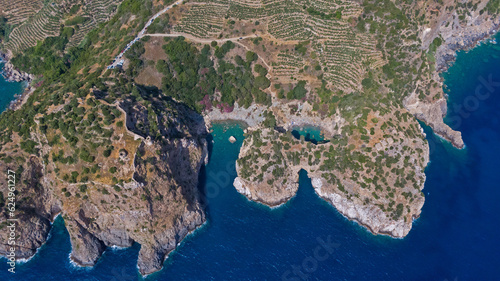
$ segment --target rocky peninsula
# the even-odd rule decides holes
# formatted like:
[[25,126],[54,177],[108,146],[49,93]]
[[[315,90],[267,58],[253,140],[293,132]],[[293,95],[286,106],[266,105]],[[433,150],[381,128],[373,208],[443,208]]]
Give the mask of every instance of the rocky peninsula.
[[[248,129],[236,165],[238,176],[234,182],[235,189],[250,199],[274,207],[284,203],[294,196],[298,188],[298,174],[301,169],[306,170],[318,195],[332,204],[338,211],[349,219],[357,221],[375,234],[384,234],[402,239],[410,231],[413,220],[419,217],[421,208],[424,203],[423,188],[425,180],[424,170],[428,160],[428,147],[421,129],[403,134],[383,138],[395,128],[388,128],[378,132],[390,118],[381,116],[371,117],[378,119],[376,124],[369,124],[375,128],[375,138],[366,146],[354,142],[338,132],[334,135],[325,130],[326,135],[331,137],[328,142],[317,144],[301,139],[296,139],[290,131],[280,132],[272,128],[254,127]],[[407,122],[415,122],[415,125],[405,124],[409,127],[420,128],[414,120],[408,117]]]
[[[183,106],[173,103],[167,104],[170,109],[163,108],[164,112],[170,112],[176,119],[164,121],[182,124],[177,128],[171,128],[160,140],[154,140],[135,126],[144,118],[144,109],[140,104],[124,103],[119,108],[112,106],[120,117],[113,123],[123,123],[123,127],[110,126],[115,129],[111,155],[98,160],[100,164],[92,167],[83,182],[75,183],[67,180],[66,171],[76,169],[73,164],[45,161],[43,157],[17,150],[12,145],[4,145],[0,152],[4,157],[0,164],[0,169],[5,172],[9,170],[16,171],[18,209],[16,213],[20,232],[16,252],[17,258],[30,258],[45,241],[50,229],[50,224],[56,215],[62,214],[69,233],[72,247],[71,258],[79,266],[93,266],[107,247],[129,247],[135,242],[141,244],[138,262],[139,273],[146,275],[161,269],[164,259],[186,235],[204,223],[206,219],[198,188],[198,171],[208,160],[205,124],[202,118]],[[43,155],[50,155],[62,147],[53,144],[38,130],[32,134],[41,140],[38,149]],[[0,243],[0,254],[6,255],[11,247],[6,243]],[[72,172],[72,176],[85,172],[83,168]],[[2,213],[2,228],[8,223]],[[7,187],[7,178],[2,178],[1,185]],[[68,153],[60,157],[72,157]],[[17,139],[18,135],[14,133],[13,138]]]

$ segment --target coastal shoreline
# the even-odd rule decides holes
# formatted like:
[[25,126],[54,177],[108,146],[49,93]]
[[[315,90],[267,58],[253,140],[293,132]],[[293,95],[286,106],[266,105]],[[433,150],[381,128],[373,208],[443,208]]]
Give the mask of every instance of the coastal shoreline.
[[[345,219],[351,222],[355,223],[363,229],[368,232],[374,236],[384,236],[389,237],[393,239],[400,239],[400,240],[404,239],[409,232],[401,236],[397,236],[392,234],[391,232],[382,230],[378,231],[375,231],[373,227],[368,224],[363,222],[357,217],[351,217],[344,213],[339,210],[336,205],[332,202],[330,198],[325,195],[320,194],[317,189],[313,187],[314,190],[316,195],[320,198],[324,200],[328,205],[332,207]],[[413,224],[413,220],[410,225],[410,228]],[[352,204],[356,204],[353,201]],[[417,218],[420,217],[419,215]]]
[[[445,72],[455,63],[456,59],[457,52],[462,51],[466,52],[471,50],[475,48],[485,41],[488,40],[497,35],[500,30],[500,18],[497,18],[493,25],[485,30],[482,30],[478,33],[464,34],[463,36],[459,36],[455,37],[453,42],[446,42],[439,48],[436,54],[436,64],[437,66],[436,71],[440,74]],[[466,42],[462,45],[456,43],[459,39],[462,42]],[[471,26],[471,28],[476,27],[480,27],[478,26]]]
[[23,87],[24,89],[22,93],[16,94],[15,99],[10,102],[8,109],[15,110],[19,109],[23,104],[25,104],[29,97],[37,88],[32,85],[33,80],[36,79],[34,75],[23,72],[16,70],[10,61],[12,55],[8,53],[7,54],[0,51],[0,63],[4,63],[3,69],[0,69],[0,75],[2,75],[7,82],[19,82],[23,83]]
[[449,142],[457,149],[463,149],[465,145],[460,131],[453,130],[450,126],[443,121],[448,111],[448,105],[449,97],[443,90],[443,79],[442,74],[447,71],[455,63],[458,51],[468,51],[480,45],[480,43],[491,38],[497,34],[500,29],[500,17],[492,18],[485,16],[477,15],[468,19],[468,24],[465,26],[448,25],[450,18],[443,20],[439,26],[435,26],[432,31],[430,27],[421,34],[422,45],[422,49],[426,50],[435,38],[441,38],[443,42],[437,49],[435,55],[435,69],[432,74],[433,79],[438,82],[440,91],[442,95],[438,100],[428,101],[421,100],[418,96],[417,91],[421,85],[420,81],[417,81],[416,86],[413,92],[406,96],[403,102],[404,106],[411,114],[431,127],[434,133]]
[[[437,52],[436,65],[438,66],[435,73],[439,75],[447,71],[453,64],[456,60],[456,56],[457,52],[470,50],[478,46],[482,42],[496,36],[500,28],[500,21],[496,21],[491,27],[479,33],[469,33],[463,34],[457,38],[462,38],[464,45],[455,45],[446,42],[440,47],[453,50],[453,56],[449,56],[442,52]],[[243,110],[239,109],[234,112],[227,113],[223,112],[212,112],[203,116],[209,125],[212,122],[237,121],[250,120],[252,124],[248,127],[254,127],[259,125],[251,115],[250,110]],[[373,227],[368,224],[364,223],[359,219],[355,217],[351,217],[343,213],[326,197],[319,194],[315,187],[315,191],[318,196],[326,201],[339,212],[342,216],[351,221],[355,222],[370,232],[375,235],[381,235],[388,236],[392,238],[401,239],[405,237],[407,233],[402,235],[395,235],[390,231],[382,230],[374,231]],[[453,135],[449,136],[442,133],[452,133],[456,131],[446,130],[439,133],[439,127],[431,126],[435,135],[441,139],[451,144],[456,148],[462,150],[467,147],[461,140],[461,132],[456,132],[457,136]],[[235,187],[239,193],[246,197],[249,201],[253,201],[263,205],[271,209],[278,208],[291,199],[281,200],[279,204],[269,204],[259,199],[253,199],[241,190]],[[440,118],[442,124],[446,126],[443,119],[445,115],[446,111],[444,111],[444,115],[436,115],[431,117]],[[448,98],[445,94],[445,98],[443,103],[447,106]],[[413,220],[420,218],[420,213],[416,216],[413,216]],[[429,125],[432,124],[432,120],[427,120],[431,122],[425,122]],[[314,125],[322,127],[322,124],[314,124]],[[456,41],[461,39],[453,38]],[[439,104],[434,102],[431,105]],[[430,163],[428,160],[426,166]]]
[[150,275],[153,275],[159,272],[165,267],[165,263],[170,257],[170,255],[174,254],[180,246],[184,243],[187,238],[194,237],[198,232],[203,230],[209,224],[207,219],[205,219],[204,222],[188,232],[184,237],[180,239],[180,243],[179,241],[174,248],[165,254],[165,257],[162,264],[162,268],[160,270],[147,274],[143,275],[141,274],[144,279]]
[[[235,186],[236,178],[233,182],[233,185],[240,195],[241,195],[247,199],[247,201],[252,202],[259,205],[259,206],[263,206],[270,210],[273,210],[278,209],[284,206],[285,205],[292,199],[298,194],[296,193],[292,196],[291,197],[279,200],[276,204],[271,204],[267,202],[266,202],[260,198],[253,199],[249,198],[248,193],[243,193],[240,189]],[[240,181],[239,177],[237,177]]]

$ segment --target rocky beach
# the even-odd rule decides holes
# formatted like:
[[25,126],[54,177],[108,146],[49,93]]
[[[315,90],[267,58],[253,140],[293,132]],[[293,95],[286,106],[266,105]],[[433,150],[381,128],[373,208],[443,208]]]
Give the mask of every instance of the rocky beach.
[[11,55],[4,53],[0,52],[0,63],[3,64],[3,68],[0,71],[0,75],[8,82],[15,82],[22,83],[24,90],[20,93],[14,95],[14,99],[9,103],[8,108],[14,110],[18,108],[23,104],[24,104],[29,96],[35,89],[32,82],[35,77],[31,74],[25,73],[17,70],[12,64],[9,60]]

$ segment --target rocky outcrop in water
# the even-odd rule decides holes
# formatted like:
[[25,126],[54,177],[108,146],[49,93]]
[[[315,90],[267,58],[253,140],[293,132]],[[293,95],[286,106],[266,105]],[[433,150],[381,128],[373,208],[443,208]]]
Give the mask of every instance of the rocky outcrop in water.
[[9,61],[11,56],[11,55],[0,52],[0,62],[4,62],[4,67],[0,71],[0,72],[5,79],[12,82],[31,81],[34,79],[34,75],[30,74],[17,70],[13,64]]
[[5,78],[8,81],[17,82],[26,81],[30,81],[34,79],[34,75],[19,71],[9,62],[7,61],[4,66],[2,73],[2,74]]
[[66,227],[71,234],[70,236],[71,246],[72,246],[71,259],[77,264],[83,266],[93,266],[97,261],[104,251],[105,247],[104,243],[89,232],[82,226],[78,222],[67,216],[66,215],[65,221]]

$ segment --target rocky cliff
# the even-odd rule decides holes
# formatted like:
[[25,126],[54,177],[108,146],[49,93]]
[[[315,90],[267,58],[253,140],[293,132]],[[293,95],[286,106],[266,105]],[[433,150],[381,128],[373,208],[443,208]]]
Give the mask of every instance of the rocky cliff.
[[[151,122],[144,107],[140,104],[124,101],[120,109],[122,113],[117,121],[126,124],[121,128],[115,126],[114,148],[108,158],[99,159],[99,164],[94,166],[95,174],[73,181],[62,174],[75,168],[83,174],[86,169],[77,164],[59,163],[55,153],[59,146],[49,143],[46,135],[37,130],[31,134],[40,141],[37,153],[29,154],[17,148],[16,141],[2,146],[0,168],[5,175],[9,169],[15,171],[18,178],[15,216],[18,220],[16,258],[30,258],[47,238],[51,222],[58,213],[62,214],[69,233],[72,247],[71,259],[80,266],[93,266],[108,246],[130,247],[135,241],[141,245],[138,262],[140,274],[146,275],[161,269],[164,259],[186,235],[204,223],[205,215],[198,188],[198,172],[208,159],[205,125],[201,116],[175,102],[155,103],[165,115],[156,117],[162,134],[159,138],[151,129],[152,124],[141,124],[141,130],[136,127],[143,120]],[[7,232],[2,231],[0,238],[0,254],[6,255],[9,249]],[[4,205],[8,194],[6,178],[2,176],[0,189]],[[7,227],[8,212],[3,208],[0,217],[0,227]],[[60,145],[65,146],[66,139],[62,139]],[[14,140],[19,138],[14,132]]]
[[[443,89],[443,83],[440,73],[447,70],[450,65],[454,62],[457,51],[467,50],[476,46],[480,41],[485,39],[496,33],[500,27],[500,17],[482,11],[488,1],[481,1],[476,8],[468,11],[470,14],[466,16],[461,20],[459,14],[455,11],[450,12],[443,10],[439,13],[435,21],[431,21],[428,26],[422,28],[419,34],[422,44],[421,48],[425,50],[429,49],[430,45],[437,40],[442,43],[437,48],[434,55],[435,59],[433,70],[431,74],[432,79],[429,81],[417,81],[417,87],[404,101],[405,107],[419,119],[423,121],[433,129],[435,133],[453,144],[456,148],[463,148],[464,144],[461,135],[460,131],[455,131],[442,121],[447,112],[447,101],[444,97]],[[430,92],[431,100],[427,99],[422,99],[418,97],[417,91],[421,85],[430,84],[436,82],[438,87],[432,88]]]

